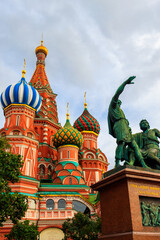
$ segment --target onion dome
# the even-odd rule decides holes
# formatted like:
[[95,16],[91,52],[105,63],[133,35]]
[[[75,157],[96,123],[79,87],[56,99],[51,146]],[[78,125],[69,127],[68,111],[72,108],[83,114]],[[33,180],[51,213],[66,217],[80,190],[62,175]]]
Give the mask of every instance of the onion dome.
[[85,105],[84,103],[85,108],[82,114],[75,122],[73,126],[81,132],[84,131],[93,131],[94,133],[99,134],[100,130],[100,125],[98,121],[88,112],[87,107],[86,98],[85,100]]
[[25,104],[35,109],[37,113],[40,110],[41,106],[41,98],[37,90],[28,84],[25,79],[25,72],[26,74],[25,67],[25,61],[24,63],[24,68],[22,71],[22,76],[21,80],[17,83],[12,85],[9,85],[2,93],[0,97],[0,101],[3,109],[4,109],[10,105],[13,104]]
[[65,124],[63,128],[59,129],[55,135],[54,134],[53,143],[56,148],[57,148],[64,145],[74,145],[80,148],[83,142],[83,137],[81,133],[71,125],[69,119],[69,114],[67,110],[67,119]]
[[38,52],[43,52],[45,55],[46,57],[48,55],[48,51],[46,47],[44,46],[43,45],[43,40],[41,40],[41,45],[36,48],[35,50],[35,54],[40,53]]

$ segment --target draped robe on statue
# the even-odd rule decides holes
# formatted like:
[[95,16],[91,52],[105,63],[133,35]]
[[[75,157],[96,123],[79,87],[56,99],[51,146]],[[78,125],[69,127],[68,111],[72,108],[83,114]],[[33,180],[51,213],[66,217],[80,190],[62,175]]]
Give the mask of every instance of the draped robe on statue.
[[108,119],[109,133],[115,138],[117,138],[117,143],[121,141],[128,143],[131,142],[132,135],[131,134],[131,129],[130,129],[128,120],[126,119],[124,114],[119,105],[118,104],[118,98],[116,101],[115,98],[112,98],[112,100],[109,107],[108,115]]

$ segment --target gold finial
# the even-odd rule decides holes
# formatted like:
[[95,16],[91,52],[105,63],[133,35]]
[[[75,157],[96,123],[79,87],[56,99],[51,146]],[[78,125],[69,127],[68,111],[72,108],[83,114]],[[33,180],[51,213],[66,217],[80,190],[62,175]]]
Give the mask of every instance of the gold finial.
[[26,62],[24,58],[24,64],[22,72],[22,78],[25,78],[26,70],[25,72],[25,68]]
[[41,46],[43,46],[43,34],[42,32],[42,36],[41,40],[42,38],[41,42]]
[[85,109],[87,109],[86,96],[86,91],[84,95],[85,101],[84,105]]
[[66,117],[67,115],[67,120],[69,120],[69,103],[67,103],[67,112]]

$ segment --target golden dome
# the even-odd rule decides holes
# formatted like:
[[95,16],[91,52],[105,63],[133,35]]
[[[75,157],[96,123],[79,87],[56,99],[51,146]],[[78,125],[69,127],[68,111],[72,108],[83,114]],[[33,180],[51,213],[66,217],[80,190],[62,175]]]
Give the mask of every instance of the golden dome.
[[43,52],[45,55],[46,57],[48,55],[48,51],[46,47],[44,46],[43,45],[43,40],[41,40],[41,45],[36,48],[35,51],[36,55],[38,52]]

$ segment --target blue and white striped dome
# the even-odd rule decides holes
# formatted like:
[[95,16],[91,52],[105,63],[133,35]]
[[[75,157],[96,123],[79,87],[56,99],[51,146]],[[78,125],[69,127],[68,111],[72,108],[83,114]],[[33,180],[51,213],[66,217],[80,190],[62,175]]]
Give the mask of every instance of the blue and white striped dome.
[[37,113],[40,110],[41,106],[41,99],[40,95],[36,89],[31,86],[26,82],[25,78],[22,77],[20,81],[17,83],[9,86],[5,89],[1,95],[0,100],[1,104],[3,109],[10,105],[11,104],[24,104],[28,105],[36,110]]

